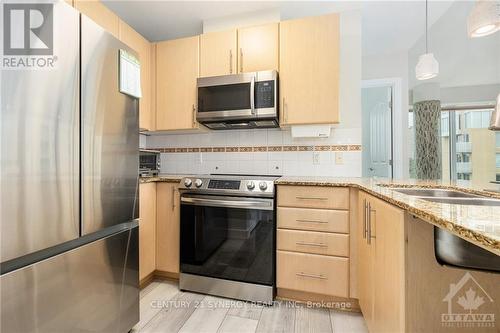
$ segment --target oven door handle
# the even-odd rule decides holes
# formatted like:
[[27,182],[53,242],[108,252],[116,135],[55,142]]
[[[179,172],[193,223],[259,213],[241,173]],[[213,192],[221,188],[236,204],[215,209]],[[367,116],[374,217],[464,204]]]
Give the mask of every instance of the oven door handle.
[[214,199],[206,198],[185,197],[181,197],[181,204],[200,206],[220,207],[235,208],[251,209],[256,210],[273,210],[273,200],[271,199],[256,200],[252,199],[246,200],[234,200],[223,198]]

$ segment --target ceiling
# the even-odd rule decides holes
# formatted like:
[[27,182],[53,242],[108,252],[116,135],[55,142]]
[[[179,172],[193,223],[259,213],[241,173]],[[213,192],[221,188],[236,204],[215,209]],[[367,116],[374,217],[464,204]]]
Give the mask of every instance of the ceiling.
[[[105,4],[120,17],[150,41],[158,41],[196,35],[202,32],[203,21],[226,18],[230,16],[253,12],[274,10],[279,12],[281,19],[288,19],[358,8],[362,11],[362,38],[363,56],[387,54],[409,49],[424,32],[425,24],[425,4],[424,0],[414,1],[263,1],[164,1],[104,0]],[[446,12],[453,0],[445,1],[429,1],[429,21],[430,25]]]

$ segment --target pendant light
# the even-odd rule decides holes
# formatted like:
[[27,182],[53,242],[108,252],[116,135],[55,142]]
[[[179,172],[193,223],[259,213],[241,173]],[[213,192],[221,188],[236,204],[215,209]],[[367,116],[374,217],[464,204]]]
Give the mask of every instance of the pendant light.
[[494,33],[500,30],[500,1],[486,0],[476,0],[473,8],[467,19],[467,28],[469,37],[473,38],[486,36]]
[[437,76],[439,72],[439,64],[435,58],[433,54],[428,52],[428,0],[424,3],[426,4],[425,9],[426,13],[425,14],[425,51],[426,53],[420,56],[415,70],[416,74],[416,78],[419,80],[425,80],[433,78]]

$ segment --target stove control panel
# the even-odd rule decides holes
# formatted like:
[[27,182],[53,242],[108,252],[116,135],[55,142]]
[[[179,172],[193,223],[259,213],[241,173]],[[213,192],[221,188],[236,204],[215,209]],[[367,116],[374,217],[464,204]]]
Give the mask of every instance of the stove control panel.
[[240,179],[234,176],[230,176],[226,179],[218,176],[213,178],[209,176],[203,177],[186,177],[180,182],[179,189],[189,190],[196,192],[219,193],[222,195],[237,195],[272,196],[274,193],[274,180],[270,177],[267,179],[260,179],[256,177],[250,179],[243,177]]
[[209,182],[208,187],[210,189],[221,189],[234,190],[238,190],[240,189],[241,181],[235,180],[222,180],[218,179],[214,180],[212,178]]

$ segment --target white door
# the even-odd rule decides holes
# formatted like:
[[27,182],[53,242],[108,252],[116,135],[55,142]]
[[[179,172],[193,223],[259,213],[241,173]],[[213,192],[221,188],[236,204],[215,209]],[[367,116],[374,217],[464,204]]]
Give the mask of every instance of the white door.
[[370,87],[362,88],[362,151],[363,177],[369,177],[373,176],[382,177],[392,177],[392,86],[381,86],[379,87]]

